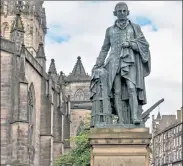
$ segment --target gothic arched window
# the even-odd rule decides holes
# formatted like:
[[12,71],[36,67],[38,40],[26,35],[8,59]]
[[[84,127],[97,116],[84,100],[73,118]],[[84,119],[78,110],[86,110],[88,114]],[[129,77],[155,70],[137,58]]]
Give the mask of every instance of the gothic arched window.
[[34,87],[32,83],[29,88],[28,95],[28,120],[29,124],[28,135],[28,141],[31,146],[33,142],[33,140],[34,122],[34,118],[33,118],[35,111],[35,96]]
[[84,100],[84,94],[83,90],[79,89],[78,89],[75,94],[75,100],[81,101],[79,100]]

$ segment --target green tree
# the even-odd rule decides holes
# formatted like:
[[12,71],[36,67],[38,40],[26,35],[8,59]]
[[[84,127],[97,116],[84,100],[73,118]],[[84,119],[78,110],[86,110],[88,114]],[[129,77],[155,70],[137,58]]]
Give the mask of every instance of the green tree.
[[88,137],[89,133],[89,129],[90,117],[85,120],[82,130],[78,134],[78,135],[71,138],[70,141],[73,142],[74,142],[75,146],[69,153],[63,155],[55,162],[54,166],[89,166],[90,160],[90,154],[91,150],[89,141]]

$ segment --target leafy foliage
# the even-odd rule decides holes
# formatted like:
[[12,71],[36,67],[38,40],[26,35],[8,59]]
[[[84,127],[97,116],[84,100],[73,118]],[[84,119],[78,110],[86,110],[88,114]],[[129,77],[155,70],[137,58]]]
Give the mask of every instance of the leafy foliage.
[[54,166],[85,166],[89,165],[90,161],[90,151],[91,153],[90,145],[88,137],[89,131],[89,124],[90,118],[88,118],[85,122],[83,128],[77,136],[71,138],[70,141],[73,142],[74,142],[75,146],[69,153],[63,155],[56,161]]

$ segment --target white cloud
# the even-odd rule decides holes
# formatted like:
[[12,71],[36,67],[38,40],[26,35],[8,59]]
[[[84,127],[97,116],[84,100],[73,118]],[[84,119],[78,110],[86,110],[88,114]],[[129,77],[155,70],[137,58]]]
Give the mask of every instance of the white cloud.
[[[175,114],[176,109],[178,109],[182,106],[181,94],[182,58],[182,2],[170,1],[171,2],[165,1],[136,1],[138,2],[128,1],[131,17],[144,16],[150,19],[157,26],[158,30],[157,32],[152,31],[152,26],[144,26],[142,29],[150,45],[152,61],[152,72],[147,79],[147,89],[148,103],[144,108],[150,107],[155,102],[165,96],[165,101],[161,106],[160,110],[164,114],[171,113]],[[66,34],[70,36],[69,42],[57,43],[47,38],[46,41],[46,46],[45,50],[47,58],[47,65],[49,65],[51,57],[56,60],[57,71],[63,70],[67,74],[72,71],[78,55],[81,56],[86,72],[90,73],[91,69],[95,62],[100,50],[103,41],[106,28],[114,23],[115,18],[112,13],[116,2],[114,1],[100,2],[90,3],[92,2],[68,1],[69,2],[63,1],[49,1],[44,3],[46,10],[47,17],[48,31],[52,31],[51,26],[54,25],[60,25],[61,29],[54,29],[54,33],[60,35]],[[155,112],[157,114],[157,108]]]

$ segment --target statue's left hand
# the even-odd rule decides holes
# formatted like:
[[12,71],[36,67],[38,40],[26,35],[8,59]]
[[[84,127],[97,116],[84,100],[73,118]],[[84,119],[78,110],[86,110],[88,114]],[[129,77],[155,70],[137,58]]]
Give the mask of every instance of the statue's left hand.
[[127,41],[126,41],[122,43],[122,48],[126,48],[130,47],[130,43]]

